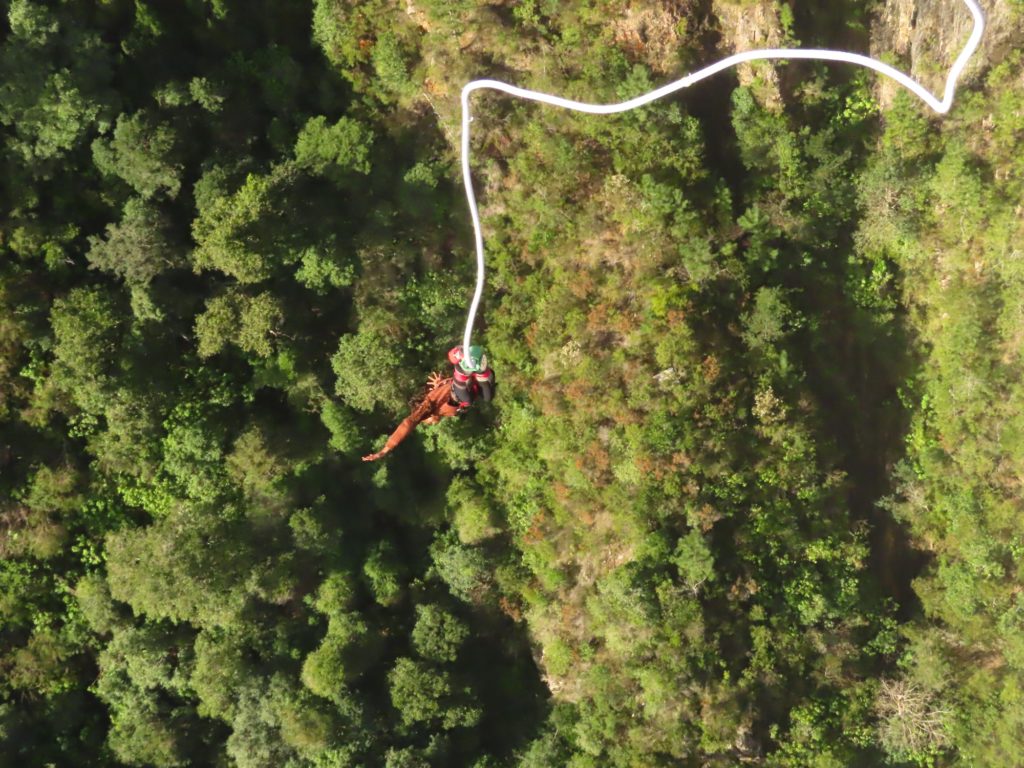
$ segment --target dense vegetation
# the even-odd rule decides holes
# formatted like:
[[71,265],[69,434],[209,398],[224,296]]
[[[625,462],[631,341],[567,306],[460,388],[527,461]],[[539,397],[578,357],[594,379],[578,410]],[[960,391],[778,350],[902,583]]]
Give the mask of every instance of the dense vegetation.
[[[881,110],[873,75],[807,63],[724,74],[665,103],[611,119],[582,117],[486,94],[475,97],[475,156],[492,272],[479,332],[501,382],[495,403],[421,432],[383,464],[362,464],[460,333],[473,267],[455,154],[459,87],[480,74],[600,102],[631,96],[719,55],[721,6],[606,0],[313,0],[4,0],[0,61],[3,223],[0,237],[0,765],[316,767],[523,766],[1010,766],[1024,754],[1024,383],[1024,152],[1024,69],[1019,51],[990,62],[943,121],[903,94]],[[788,44],[865,46],[870,8],[851,0],[827,10],[760,2]]]

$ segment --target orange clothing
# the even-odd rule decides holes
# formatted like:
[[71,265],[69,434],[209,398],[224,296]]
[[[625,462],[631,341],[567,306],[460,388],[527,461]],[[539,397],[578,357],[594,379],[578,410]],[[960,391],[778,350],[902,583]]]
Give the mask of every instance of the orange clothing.
[[452,401],[452,378],[441,378],[438,374],[434,374],[428,386],[430,387],[423,399],[399,425],[389,437],[381,450],[363,457],[362,461],[375,461],[390,453],[399,444],[406,439],[419,424],[437,424],[441,419],[456,415],[460,410],[459,405]]

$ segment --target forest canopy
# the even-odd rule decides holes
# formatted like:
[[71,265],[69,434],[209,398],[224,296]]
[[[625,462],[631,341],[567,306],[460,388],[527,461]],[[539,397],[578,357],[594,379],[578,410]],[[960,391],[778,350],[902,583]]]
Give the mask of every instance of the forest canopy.
[[474,170],[487,239],[489,282],[476,334],[499,378],[496,399],[417,433],[383,463],[365,463],[460,336],[475,269],[458,165],[459,89],[477,76],[602,103],[634,96],[741,48],[780,45],[868,50],[901,39],[887,59],[931,77],[962,45],[960,9],[922,0],[913,29],[893,28],[914,3],[601,0],[0,0],[0,660],[0,767],[401,768],[1015,766],[1024,752],[1024,151],[1024,8],[1018,0],[987,1],[991,35],[945,119],[865,71],[810,62],[762,64],[728,72],[662,102],[612,119],[577,115],[484,93],[474,96]]

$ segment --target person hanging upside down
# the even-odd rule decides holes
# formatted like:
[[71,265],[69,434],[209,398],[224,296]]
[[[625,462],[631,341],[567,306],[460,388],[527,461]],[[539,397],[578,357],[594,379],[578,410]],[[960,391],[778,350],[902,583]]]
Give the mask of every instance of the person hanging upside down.
[[468,353],[464,353],[462,346],[453,347],[448,354],[448,358],[454,367],[453,374],[453,397],[462,409],[470,407],[478,396],[485,402],[490,402],[493,396],[495,384],[494,372],[488,367],[486,355],[480,346],[469,346]]
[[412,412],[404,419],[390,436],[380,451],[362,457],[362,461],[375,461],[390,453],[399,444],[406,439],[419,424],[431,425],[438,423],[441,419],[462,414],[479,398],[487,402],[492,399],[495,387],[495,374],[487,365],[486,355],[479,346],[470,346],[468,355],[463,355],[461,346],[449,350],[448,357],[454,368],[452,377],[444,378],[438,373],[431,374],[424,391],[412,404]]

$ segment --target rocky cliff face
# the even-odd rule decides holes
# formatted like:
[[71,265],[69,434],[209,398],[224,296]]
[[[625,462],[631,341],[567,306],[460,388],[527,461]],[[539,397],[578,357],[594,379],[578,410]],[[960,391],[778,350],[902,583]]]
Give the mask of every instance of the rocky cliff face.
[[[787,44],[778,13],[778,6],[774,0],[763,0],[750,4],[738,5],[728,0],[715,0],[712,7],[721,35],[719,49],[722,56],[755,49],[783,47]],[[740,65],[737,69],[738,82],[745,86],[754,86],[754,95],[764,106],[780,110],[782,103],[777,66],[774,62],[754,62]]]
[[[870,53],[873,57],[895,62],[935,93],[941,95],[949,69],[970,35],[973,20],[962,0],[885,0],[872,25]],[[723,55],[754,48],[783,47],[786,43],[775,0],[761,0],[740,5],[730,0],[714,0],[713,11],[721,36],[720,50]],[[1019,9],[1013,0],[979,0],[986,17],[986,30],[981,47],[967,67],[961,82],[970,82],[1004,59],[1011,49],[1024,43],[1024,9]],[[758,63],[739,67],[738,74],[740,84],[755,85],[755,94],[766,107],[779,106],[778,77],[774,64]],[[900,87],[886,78],[878,78],[879,98],[885,107]]]
[[[973,23],[971,15],[961,0],[886,0],[873,25],[871,51],[872,57],[895,56],[913,77],[938,95],[943,91],[948,70],[968,39]],[[971,82],[1004,58],[1013,46],[1024,42],[1024,13],[1014,8],[1011,0],[979,0],[986,17],[986,30],[981,47],[969,63],[961,82]],[[884,107],[891,101],[899,86],[885,78],[879,80],[880,98]]]

